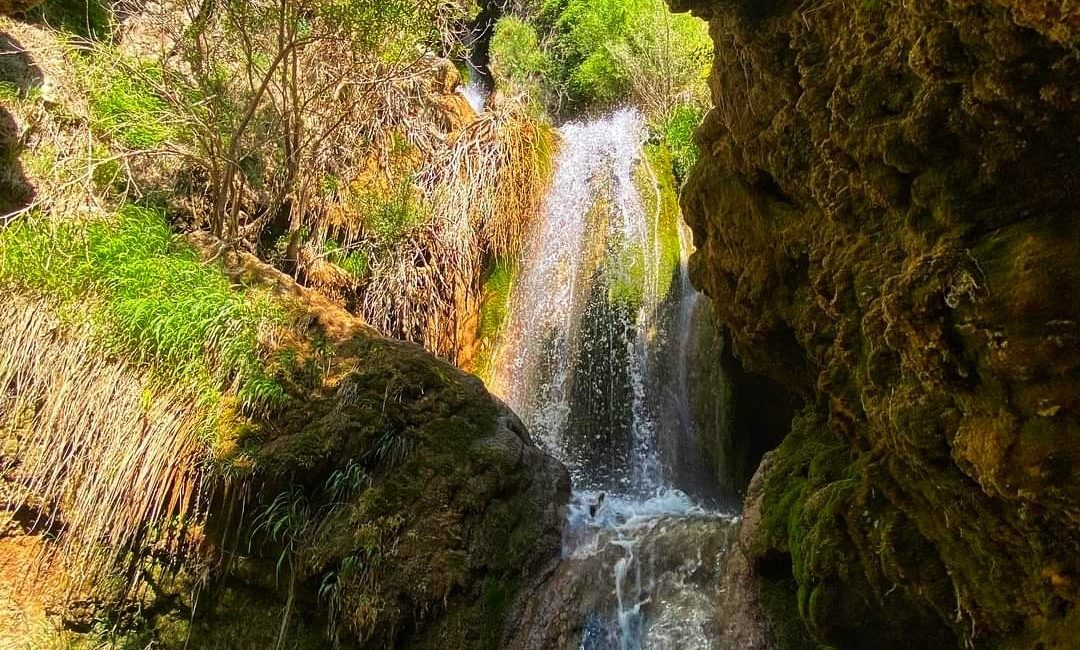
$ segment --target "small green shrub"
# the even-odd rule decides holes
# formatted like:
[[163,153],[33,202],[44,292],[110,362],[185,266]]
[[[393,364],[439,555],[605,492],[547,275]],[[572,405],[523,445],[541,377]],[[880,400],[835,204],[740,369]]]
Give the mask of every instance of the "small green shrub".
[[370,254],[366,249],[360,248],[350,250],[343,248],[335,240],[327,240],[324,245],[326,259],[333,263],[357,280],[362,280],[366,278],[370,270]]

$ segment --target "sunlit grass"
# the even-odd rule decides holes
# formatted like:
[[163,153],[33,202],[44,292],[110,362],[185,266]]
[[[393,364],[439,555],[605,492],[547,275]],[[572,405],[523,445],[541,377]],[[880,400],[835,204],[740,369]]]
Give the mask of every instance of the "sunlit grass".
[[285,322],[286,314],[279,305],[255,292],[238,291],[220,270],[202,263],[193,249],[178,241],[159,212],[128,205],[107,219],[58,223],[39,217],[17,222],[0,233],[0,285],[56,301],[64,311],[91,320],[102,342],[112,354],[132,363],[154,366],[164,377],[197,387],[239,390],[242,397],[274,397],[278,392],[261,373],[264,339]]

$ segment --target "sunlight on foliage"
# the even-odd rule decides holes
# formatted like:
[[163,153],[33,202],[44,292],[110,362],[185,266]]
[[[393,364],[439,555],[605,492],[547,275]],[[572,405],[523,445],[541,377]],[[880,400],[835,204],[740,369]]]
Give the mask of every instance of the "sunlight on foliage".
[[[152,365],[171,376],[194,384],[243,385],[245,381],[266,381],[261,375],[262,338],[286,321],[285,313],[267,298],[236,291],[221,271],[201,263],[194,251],[177,240],[159,212],[127,205],[109,219],[57,223],[38,218],[17,222],[0,233],[0,283],[34,295],[47,295],[82,311],[88,306],[104,344],[116,354],[135,362]],[[255,386],[247,390],[255,394],[266,390]]]

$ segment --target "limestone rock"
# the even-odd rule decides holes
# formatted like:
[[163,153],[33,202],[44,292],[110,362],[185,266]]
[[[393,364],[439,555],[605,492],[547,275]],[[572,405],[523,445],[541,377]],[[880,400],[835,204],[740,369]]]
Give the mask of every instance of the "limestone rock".
[[709,18],[717,50],[711,81],[715,105],[698,134],[703,156],[684,193],[684,208],[700,249],[692,261],[693,279],[712,299],[735,356],[747,372],[777,381],[806,404],[758,477],[759,523],[743,536],[774,623],[796,621],[817,641],[844,648],[943,647],[1069,647],[1080,634],[1080,551],[1080,239],[1076,232],[1080,208],[1072,188],[1080,181],[1080,63],[1076,56],[1079,10],[1068,3],[934,0],[846,2],[677,1],[673,5]]

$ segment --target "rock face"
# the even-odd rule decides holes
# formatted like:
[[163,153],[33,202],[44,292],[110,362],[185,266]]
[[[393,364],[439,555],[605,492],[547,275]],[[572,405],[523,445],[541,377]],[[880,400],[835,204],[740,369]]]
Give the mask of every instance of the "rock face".
[[743,371],[777,382],[805,403],[780,446],[765,459],[750,490],[744,542],[778,646],[860,648],[917,647],[1066,648],[1080,635],[1080,411],[1080,205],[1073,190],[1080,181],[1080,58],[1080,7],[1056,0],[868,0],[857,2],[714,0],[672,0],[710,20],[717,51],[711,82],[715,106],[698,135],[703,155],[685,190],[684,209],[698,241],[692,277],[714,302],[718,320]]
[[[559,552],[564,506],[569,498],[569,478],[563,466],[535,446],[518,418],[485,389],[481,381],[428,354],[419,346],[382,339],[335,305],[247,255],[229,254],[196,237],[193,241],[206,257],[225,257],[227,271],[245,284],[263,286],[303,307],[314,343],[298,345],[303,360],[292,376],[279,376],[295,405],[264,419],[246,420],[231,430],[236,451],[220,461],[252,476],[250,495],[231,505],[255,514],[235,529],[230,509],[219,507],[208,523],[209,538],[230,554],[241,552],[245,559],[223,577],[224,585],[240,585],[291,603],[300,629],[315,627],[315,638],[325,643],[326,635],[312,622],[323,621],[344,644],[375,648],[499,648],[503,627],[519,589]],[[303,369],[320,357],[318,341],[334,349],[316,386]],[[204,630],[214,630],[214,619],[237,617],[228,604],[204,623]],[[259,640],[258,630],[245,629],[241,636],[246,644]],[[289,582],[281,579],[283,562],[288,564]]]

